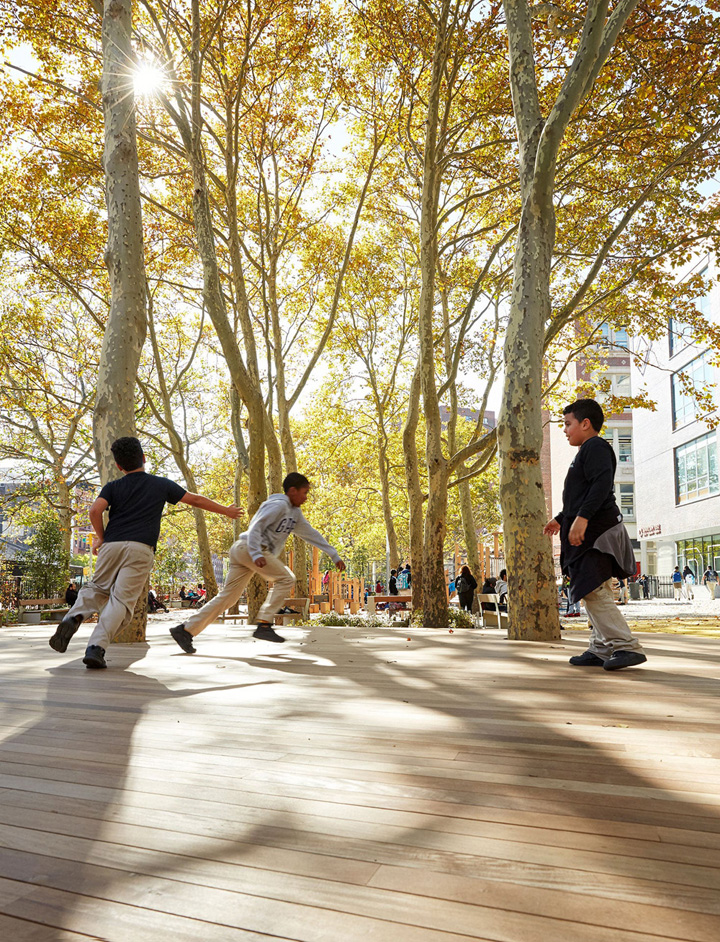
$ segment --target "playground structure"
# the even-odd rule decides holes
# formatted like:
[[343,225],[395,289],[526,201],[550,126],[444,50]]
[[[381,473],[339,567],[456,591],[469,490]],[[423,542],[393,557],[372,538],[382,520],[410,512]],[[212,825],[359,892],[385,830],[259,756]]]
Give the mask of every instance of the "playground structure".
[[[327,614],[332,611],[343,615],[348,608],[351,614],[355,614],[364,607],[365,587],[365,580],[361,578],[351,578],[344,573],[332,569],[328,574],[327,584],[323,585],[323,574],[320,570],[319,563],[319,550],[312,548],[312,569],[308,576],[309,586],[309,612]],[[293,552],[289,551],[289,566],[293,569]]]
[[[339,572],[333,569],[327,573],[327,580],[324,585],[324,575],[320,570],[319,562],[320,554],[317,548],[312,548],[312,569],[308,576],[309,592],[309,613],[318,613],[327,614],[331,612],[342,614],[349,610],[350,614],[355,614],[363,608],[375,612],[374,586],[370,589],[368,603],[365,602],[365,578],[350,577],[344,572]],[[504,563],[504,559],[500,554],[498,533],[493,533],[494,547],[484,546],[479,547],[480,571],[476,576],[480,587],[488,576],[498,574]],[[448,600],[450,597],[450,584],[457,576],[463,564],[463,559],[458,542],[454,548],[454,574],[451,574],[450,566],[446,566],[445,571]],[[394,601],[410,603],[411,591],[408,589],[394,597]],[[293,569],[293,550],[288,552],[288,565]],[[385,596],[378,596],[378,600],[385,601]]]

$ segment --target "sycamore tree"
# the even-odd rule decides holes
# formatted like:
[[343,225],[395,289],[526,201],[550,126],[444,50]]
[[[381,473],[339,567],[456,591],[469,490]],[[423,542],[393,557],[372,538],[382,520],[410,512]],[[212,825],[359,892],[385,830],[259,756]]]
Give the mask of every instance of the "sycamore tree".
[[[356,41],[381,70],[392,64],[396,80],[403,91],[403,111],[396,130],[397,154],[395,178],[388,183],[386,211],[414,231],[419,279],[417,324],[418,362],[411,384],[404,434],[407,491],[410,504],[414,604],[422,605],[428,626],[443,627],[448,623],[444,563],[449,486],[480,472],[485,468],[495,449],[494,431],[485,428],[484,415],[497,359],[497,347],[491,339],[487,383],[474,399],[476,422],[468,440],[460,444],[456,437],[457,383],[469,337],[488,316],[499,329],[499,323],[488,311],[501,291],[506,272],[499,255],[514,231],[513,196],[505,159],[509,123],[502,96],[488,94],[491,83],[500,78],[500,43],[497,11],[473,0],[450,1],[402,9],[381,3],[358,6]],[[415,444],[422,411],[425,433],[424,455],[418,457]]]
[[687,259],[693,247],[715,230],[713,208],[707,206],[698,185],[712,176],[718,166],[718,67],[715,5],[638,3],[633,0],[530,7],[525,0],[504,0],[509,69],[518,145],[518,182],[522,199],[513,270],[513,287],[505,349],[505,384],[499,431],[502,502],[511,596],[510,636],[531,640],[546,640],[558,637],[554,577],[547,540],[540,535],[544,506],[539,458],[542,439],[543,360],[547,350],[588,320],[624,320],[630,290],[642,305],[631,314],[637,333],[645,325],[655,334],[667,322],[668,306],[692,298],[692,285],[677,285],[669,266]]

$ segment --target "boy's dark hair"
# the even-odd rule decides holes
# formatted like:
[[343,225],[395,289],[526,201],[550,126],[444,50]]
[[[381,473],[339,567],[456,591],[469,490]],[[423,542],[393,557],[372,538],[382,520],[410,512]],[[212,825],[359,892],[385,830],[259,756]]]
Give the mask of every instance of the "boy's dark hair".
[[136,470],[142,466],[144,462],[144,455],[142,447],[138,439],[134,437],[123,437],[114,441],[111,446],[111,450],[115,461],[124,471],[128,472]]
[[577,400],[563,409],[563,416],[572,413],[578,422],[582,422],[585,419],[589,419],[594,430],[600,432],[604,422],[604,413],[599,403],[593,399],[586,398]]
[[501,579],[506,580],[507,576],[507,570],[503,568],[500,572],[499,577]]
[[292,472],[286,476],[283,482],[283,489],[286,494],[288,493],[289,489],[294,488],[298,489],[308,487],[310,487],[310,482],[305,476],[297,472]]
[[394,569],[392,569],[390,574],[393,575],[397,575],[397,571]]

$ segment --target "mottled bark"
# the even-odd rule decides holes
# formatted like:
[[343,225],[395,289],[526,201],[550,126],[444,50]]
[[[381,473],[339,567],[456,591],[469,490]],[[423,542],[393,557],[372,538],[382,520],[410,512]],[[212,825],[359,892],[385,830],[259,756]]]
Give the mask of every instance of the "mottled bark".
[[440,99],[448,49],[447,21],[448,12],[446,3],[437,20],[431,79],[427,102],[426,134],[423,161],[423,180],[421,200],[420,239],[420,262],[421,284],[418,312],[420,351],[420,377],[426,427],[426,462],[428,478],[428,498],[425,517],[423,563],[423,609],[426,626],[442,628],[448,625],[447,599],[444,566],[444,547],[446,526],[448,463],[443,453],[441,421],[436,381],[434,324],[437,254],[437,228],[440,172],[437,149]]
[[541,207],[529,201],[523,213],[515,257],[514,286],[506,338],[505,382],[498,432],[500,463],[500,495],[503,512],[505,554],[508,572],[509,594],[509,638],[543,641],[556,640],[560,637],[556,588],[550,541],[541,533],[545,517],[545,503],[540,462],[542,443],[541,403],[542,399],[541,372],[543,335],[550,305],[549,282],[553,224],[552,205]]
[[72,496],[70,487],[60,471],[56,471],[55,480],[57,492],[57,508],[58,520],[62,536],[62,543],[63,553],[69,564],[72,545],[72,523],[75,512],[72,505]]
[[550,541],[542,535],[545,511],[540,455],[542,444],[542,368],[544,335],[551,318],[550,274],[555,238],[554,189],[557,152],[573,114],[590,87],[636,0],[620,0],[606,26],[608,0],[590,0],[573,60],[545,121],[540,110],[530,12],[526,0],[504,0],[510,55],[510,80],[519,147],[519,179],[522,198],[522,210],[514,260],[512,298],[505,348],[505,383],[498,430],[500,462],[500,486],[509,587],[509,636],[516,639],[546,641],[559,639],[556,591]]
[[131,0],[105,0],[102,30],[103,60],[102,96],[104,116],[104,152],[105,190],[108,219],[108,239],[105,256],[110,285],[111,299],[99,366],[93,429],[98,464],[102,483],[119,476],[109,449],[112,441],[121,436],[135,434],[135,391],[137,372],[146,333],[146,286],[144,262],[142,221],[137,153],[134,97],[132,91]]
[[397,533],[394,522],[390,494],[390,476],[389,463],[387,451],[388,447],[387,436],[384,431],[384,416],[381,412],[379,419],[382,427],[378,447],[378,467],[381,489],[381,502],[388,543],[390,567],[397,569],[400,561],[399,556]]
[[414,609],[422,609],[424,596],[423,588],[424,540],[423,496],[421,484],[417,440],[420,404],[420,370],[419,365],[415,371],[410,387],[406,420],[403,430],[403,447],[409,514],[409,538],[412,575],[412,604]]
[[[93,426],[93,434],[101,482],[105,483],[119,475],[110,450],[111,442],[120,436],[135,435],[135,390],[138,367],[146,332],[146,287],[143,246],[143,234],[137,152],[134,98],[132,92],[132,65],[134,58],[131,44],[132,0],[105,0],[102,27],[103,66],[102,95],[104,118],[104,152],[105,190],[108,221],[108,239],[105,258],[109,278],[111,301],[100,358]],[[115,638],[118,642],[145,640],[146,593],[139,598],[131,623]]]

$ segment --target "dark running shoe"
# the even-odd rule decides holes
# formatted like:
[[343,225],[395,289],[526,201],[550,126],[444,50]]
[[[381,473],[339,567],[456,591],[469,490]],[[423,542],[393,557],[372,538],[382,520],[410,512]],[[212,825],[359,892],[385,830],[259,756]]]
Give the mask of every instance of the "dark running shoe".
[[58,625],[55,634],[49,639],[49,643],[52,648],[59,653],[63,653],[67,650],[69,642],[78,629],[83,619],[81,615],[72,615],[66,614]]
[[102,669],[107,668],[107,664],[105,660],[105,649],[99,646],[91,645],[87,647],[83,661],[88,669]]
[[586,651],[582,654],[574,656],[569,659],[569,663],[575,666],[593,666],[602,667],[605,663],[602,658],[599,657],[590,651]]
[[299,615],[303,613],[286,606],[279,610],[278,614],[282,615],[289,614],[294,614]]
[[253,637],[262,640],[280,643],[284,642],[286,639],[275,632],[272,625],[268,623],[258,623],[254,632],[253,633]]
[[196,649],[193,644],[193,637],[185,628],[183,623],[170,629],[169,632],[173,638],[185,653],[192,654],[196,652]]
[[628,667],[635,666],[647,662],[647,656],[640,652],[625,650],[620,650],[607,659],[603,665],[605,670],[610,671],[619,670]]

